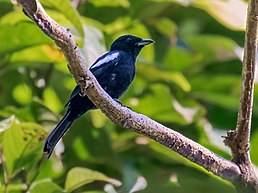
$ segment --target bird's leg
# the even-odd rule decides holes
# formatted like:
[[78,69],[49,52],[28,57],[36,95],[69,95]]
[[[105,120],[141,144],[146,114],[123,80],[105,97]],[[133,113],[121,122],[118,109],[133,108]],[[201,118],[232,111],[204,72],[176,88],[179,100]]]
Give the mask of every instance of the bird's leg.
[[125,105],[119,100],[115,98],[113,99],[122,106],[127,108],[131,110],[131,107]]

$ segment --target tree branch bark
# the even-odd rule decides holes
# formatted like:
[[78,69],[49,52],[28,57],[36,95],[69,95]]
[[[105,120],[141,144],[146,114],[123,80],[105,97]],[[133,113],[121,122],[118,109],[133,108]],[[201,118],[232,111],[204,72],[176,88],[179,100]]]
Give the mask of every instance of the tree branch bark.
[[[234,158],[234,162],[224,159],[205,148],[199,144],[185,137],[179,133],[158,123],[143,115],[134,112],[127,108],[122,106],[116,102],[102,89],[93,75],[86,67],[84,58],[79,51],[76,44],[68,30],[60,26],[46,14],[39,2],[34,0],[16,0],[23,8],[25,14],[33,20],[40,28],[44,33],[53,39],[63,52],[68,62],[68,66],[76,82],[80,86],[82,95],[87,95],[100,110],[112,121],[117,124],[130,130],[146,136],[164,145],[183,156],[189,160],[214,173],[222,178],[237,184],[242,177],[242,171],[237,164],[239,164]],[[249,134],[243,139],[247,142],[244,143],[245,147],[243,151],[246,153],[249,147],[249,138]],[[246,73],[248,77],[252,76],[251,73],[254,67],[250,68],[252,69],[247,68]],[[246,119],[246,117],[242,112],[239,116],[239,120]],[[255,18],[252,14],[252,20],[257,20],[257,14]],[[236,136],[240,135],[241,130],[238,129],[238,133]],[[248,99],[244,98],[240,100],[245,101]],[[247,106],[246,103],[243,102],[243,106]],[[246,55],[246,61],[249,59]],[[252,23],[248,26],[251,27]],[[242,126],[238,126],[239,129]],[[245,158],[249,158],[249,155]]]
[[[239,165],[242,174],[241,178],[242,183],[247,187],[247,192],[251,191],[253,192],[258,191],[258,180],[254,171],[250,157],[250,143],[251,123],[253,102],[254,88],[254,83],[256,63],[257,45],[257,34],[258,12],[258,0],[250,0],[248,7],[246,29],[244,49],[244,53],[242,73],[242,80],[240,101],[240,105],[238,115],[236,130],[228,132],[225,140],[225,144],[231,148],[233,159],[232,161]],[[245,190],[240,189],[241,192]]]

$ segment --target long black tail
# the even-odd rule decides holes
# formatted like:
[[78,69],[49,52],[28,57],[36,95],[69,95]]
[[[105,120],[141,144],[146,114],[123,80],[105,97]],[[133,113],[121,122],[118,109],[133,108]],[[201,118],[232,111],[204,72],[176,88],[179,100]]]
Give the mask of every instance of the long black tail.
[[45,143],[43,151],[47,153],[48,158],[50,157],[55,147],[58,142],[66,132],[69,128],[73,122],[74,120],[75,119],[70,119],[69,116],[70,112],[67,112],[65,115],[53,130],[49,135],[46,140]]

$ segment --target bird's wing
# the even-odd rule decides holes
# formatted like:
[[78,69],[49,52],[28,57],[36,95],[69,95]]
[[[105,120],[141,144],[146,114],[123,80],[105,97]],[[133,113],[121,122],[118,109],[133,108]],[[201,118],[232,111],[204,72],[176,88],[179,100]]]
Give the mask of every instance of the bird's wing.
[[106,90],[106,86],[109,85],[113,75],[116,68],[120,63],[121,62],[120,57],[120,53],[118,52],[109,52],[98,59],[95,64],[93,64],[90,68],[91,71],[98,81],[104,90]]
[[95,76],[96,78],[95,72],[99,70],[100,69],[106,69],[112,67],[114,64],[114,66],[118,63],[119,59],[119,55],[120,55],[119,51],[111,51],[113,52],[109,52],[100,57],[91,65],[90,70]]
[[[102,73],[106,74],[105,72],[106,70],[111,68],[112,70],[112,66],[115,66],[119,61],[119,52],[117,51],[112,51],[114,52],[109,52],[100,57],[91,65],[90,70],[98,80]],[[65,107],[68,106],[72,99],[80,93],[80,87],[77,85],[74,89],[70,96],[69,101],[66,103]],[[106,80],[108,80],[107,78]]]

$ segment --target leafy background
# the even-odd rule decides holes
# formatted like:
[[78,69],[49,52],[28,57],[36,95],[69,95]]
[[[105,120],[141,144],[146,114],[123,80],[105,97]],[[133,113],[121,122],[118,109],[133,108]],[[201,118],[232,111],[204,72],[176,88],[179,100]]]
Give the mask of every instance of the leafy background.
[[[67,68],[66,61],[57,46],[47,37],[24,15],[20,7],[8,0],[0,0],[0,150],[0,192],[11,192],[52,193],[61,192],[92,193],[139,192],[146,193],[163,192],[190,193],[215,192],[235,192],[234,187],[228,182],[217,177],[153,141],[114,125],[98,110],[92,111],[81,117],[71,128],[68,133],[58,145],[51,159],[46,160],[42,154],[42,148],[45,138],[64,113],[64,106],[75,84],[73,79]],[[225,158],[230,159],[229,149],[224,146],[221,137],[229,129],[234,129],[236,124],[241,78],[241,61],[243,49],[246,8],[246,2],[238,0],[184,0],[112,0],[85,0],[76,8],[67,0],[41,0],[43,5],[48,13],[58,22],[71,30],[89,65],[99,56],[107,51],[112,41],[122,34],[133,34],[155,40],[155,45],[146,47],[138,57],[136,78],[130,88],[122,98],[122,102],[137,112],[142,113],[196,141]],[[254,165],[258,165],[258,115],[257,100],[258,90],[256,85],[255,93],[251,143],[251,155]]]

